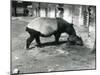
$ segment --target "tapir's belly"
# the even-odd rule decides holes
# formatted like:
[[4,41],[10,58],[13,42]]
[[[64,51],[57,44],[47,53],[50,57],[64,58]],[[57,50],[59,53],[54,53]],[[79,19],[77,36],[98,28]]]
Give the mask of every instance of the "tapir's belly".
[[45,36],[49,36],[50,35],[57,30],[57,20],[54,18],[37,18],[33,20],[28,24],[28,27],[35,30],[39,32]]

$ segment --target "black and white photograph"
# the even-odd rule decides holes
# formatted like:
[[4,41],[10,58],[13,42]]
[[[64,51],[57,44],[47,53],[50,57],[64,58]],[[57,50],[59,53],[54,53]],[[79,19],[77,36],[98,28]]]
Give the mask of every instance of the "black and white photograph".
[[11,16],[11,26],[10,30],[11,36],[11,54],[10,52],[11,59],[10,63],[11,69],[11,74],[29,74],[40,73],[59,72],[75,71],[88,70],[95,70],[96,68],[96,7],[97,6],[93,5],[71,4],[63,3],[40,2],[24,0],[11,0],[11,12],[10,10]]

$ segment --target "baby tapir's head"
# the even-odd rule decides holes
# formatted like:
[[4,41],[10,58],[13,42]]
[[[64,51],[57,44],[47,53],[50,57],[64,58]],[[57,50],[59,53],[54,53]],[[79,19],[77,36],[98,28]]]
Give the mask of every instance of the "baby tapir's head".
[[78,45],[83,46],[83,42],[82,38],[76,35],[70,35],[68,38],[68,42],[72,45]]

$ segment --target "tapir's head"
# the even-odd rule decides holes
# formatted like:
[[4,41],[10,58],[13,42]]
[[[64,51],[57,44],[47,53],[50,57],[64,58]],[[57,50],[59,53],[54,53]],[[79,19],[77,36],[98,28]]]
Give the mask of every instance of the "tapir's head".
[[79,45],[83,46],[83,41],[81,37],[77,36],[76,37],[76,44]]
[[76,35],[71,35],[71,37],[70,35],[68,39],[69,41],[72,45],[78,45],[83,46],[83,42],[82,38]]

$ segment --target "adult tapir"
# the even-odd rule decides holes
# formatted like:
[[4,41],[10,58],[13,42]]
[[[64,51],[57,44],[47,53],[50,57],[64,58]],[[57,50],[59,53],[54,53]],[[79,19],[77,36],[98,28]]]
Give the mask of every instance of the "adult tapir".
[[[36,40],[37,44],[41,44],[40,40],[40,36],[43,37],[48,37],[52,35],[56,36],[55,37],[55,42],[58,42],[61,34],[62,33],[66,32],[69,36],[70,39],[70,35],[71,36],[78,38],[81,38],[77,36],[75,30],[73,26],[73,24],[68,23],[68,22],[61,18],[47,18],[39,17],[34,19],[27,25],[26,30],[30,35],[31,36],[27,39],[26,44],[26,48],[28,49],[31,43],[34,39]],[[81,42],[79,43],[78,44],[82,44],[81,40],[82,41],[83,40],[77,39],[76,41],[79,41]],[[78,43],[76,42],[76,44]]]

